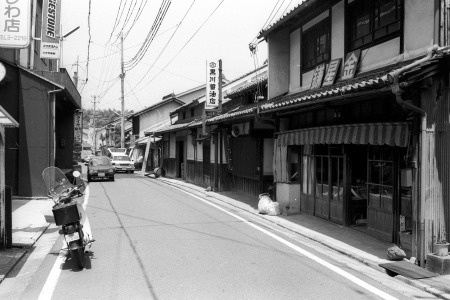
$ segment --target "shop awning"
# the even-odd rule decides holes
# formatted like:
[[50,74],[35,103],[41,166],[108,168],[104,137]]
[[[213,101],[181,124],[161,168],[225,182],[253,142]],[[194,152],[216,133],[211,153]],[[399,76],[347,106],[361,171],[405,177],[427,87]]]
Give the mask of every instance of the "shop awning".
[[153,144],[161,140],[163,138],[161,137],[153,137],[145,136],[141,138],[140,138],[135,141],[135,144],[142,145],[146,145],[149,138],[151,139],[151,143]]
[[19,127],[19,123],[10,115],[8,113],[0,104],[0,125],[4,126],[5,127]]
[[373,123],[371,124],[362,124],[338,125],[326,127],[318,127],[285,132],[278,134],[278,140],[279,146],[298,145],[325,144],[360,144],[383,145],[406,147],[408,143],[409,133],[408,123]]

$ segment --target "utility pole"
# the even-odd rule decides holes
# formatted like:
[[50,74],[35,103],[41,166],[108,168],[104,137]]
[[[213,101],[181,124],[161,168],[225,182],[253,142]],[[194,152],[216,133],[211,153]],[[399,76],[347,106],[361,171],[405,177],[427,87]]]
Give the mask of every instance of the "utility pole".
[[77,71],[75,72],[74,73],[73,80],[74,78],[74,84],[75,86],[77,90],[78,88],[78,78],[79,80],[78,74],[78,67],[79,63],[78,62],[79,56],[77,56],[77,64],[76,62]]
[[124,62],[123,41],[123,34],[121,31],[121,37],[120,35],[121,41],[121,72],[120,76],[121,80],[121,133],[120,146],[121,148],[125,148],[125,142],[124,131],[125,133],[124,126],[124,79],[125,75],[124,68]]
[[93,102],[94,106],[93,122],[94,134],[93,140],[94,146],[94,155],[96,155],[97,142],[96,139],[96,117],[95,119],[96,113],[96,97],[95,95],[93,96],[94,100]]

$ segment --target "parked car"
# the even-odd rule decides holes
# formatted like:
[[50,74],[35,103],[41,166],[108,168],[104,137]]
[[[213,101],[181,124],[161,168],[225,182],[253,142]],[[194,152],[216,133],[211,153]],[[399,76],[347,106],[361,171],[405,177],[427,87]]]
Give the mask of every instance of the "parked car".
[[131,160],[129,156],[125,154],[115,154],[111,156],[111,158],[112,164],[115,169],[116,173],[118,171],[123,171],[133,173],[134,171],[134,164]]
[[87,167],[87,176],[88,182],[90,182],[94,179],[106,179],[112,181],[114,181],[114,177],[115,171],[110,159],[108,157],[104,156],[95,156],[88,162]]

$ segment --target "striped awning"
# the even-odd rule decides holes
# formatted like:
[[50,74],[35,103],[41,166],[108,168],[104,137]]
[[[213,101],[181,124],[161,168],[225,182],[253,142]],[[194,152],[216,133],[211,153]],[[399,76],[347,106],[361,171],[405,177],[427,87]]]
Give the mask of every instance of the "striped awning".
[[279,133],[278,138],[279,146],[298,145],[325,144],[360,144],[383,145],[406,147],[408,143],[409,131],[408,123],[374,123],[372,124],[362,124],[338,125],[326,127],[320,127],[304,129]]

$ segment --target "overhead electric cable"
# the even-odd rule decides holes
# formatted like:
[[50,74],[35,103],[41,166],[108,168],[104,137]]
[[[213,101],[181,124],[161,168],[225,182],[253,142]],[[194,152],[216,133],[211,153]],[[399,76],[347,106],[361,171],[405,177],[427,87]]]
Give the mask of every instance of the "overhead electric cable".
[[114,32],[116,28],[119,23],[119,19],[118,18],[121,11],[122,3],[123,1],[121,0],[119,6],[116,17],[110,36],[107,42],[105,43],[108,44],[113,35]]
[[156,62],[157,62],[161,55],[165,50],[168,45],[181,25],[187,15],[193,6],[196,0],[193,0],[190,6],[184,15],[180,22],[177,26],[176,30],[174,31],[169,39],[163,48],[160,52],[157,57],[153,62],[151,66],[147,71],[141,78],[141,79],[135,86],[135,88],[139,85],[146,76],[154,66]]
[[[136,6],[136,1],[132,2],[128,8],[127,14],[121,28],[120,32],[123,32],[126,26],[131,18],[132,15]],[[119,38],[119,34],[116,39],[113,43],[114,44]],[[134,8],[131,8],[132,7]]]
[[135,66],[142,58],[145,54],[161,24],[166,12],[167,12],[168,8],[170,4],[170,0],[168,2],[164,1],[161,6],[159,11],[149,32],[144,43],[138,51],[136,55],[129,61],[124,64],[126,69],[129,70]]
[[158,14],[151,29],[150,28],[149,34],[146,39],[143,46],[141,47],[137,53],[131,60],[124,63],[125,69],[128,71],[135,67],[142,59],[145,55],[155,36],[159,29],[170,6],[171,2],[170,0],[169,0],[161,5],[165,5],[158,13]]
[[166,69],[169,64],[174,60],[187,45],[210,18],[217,10],[225,0],[222,0],[207,18],[194,33],[189,39],[177,53],[161,70],[158,74],[157,74],[147,83],[140,89],[137,91],[136,92],[140,91],[141,90],[146,86],[149,84]]
[[[263,30],[269,22],[269,20],[274,12],[276,7],[277,7],[279,3],[282,0],[278,0],[274,7],[273,8],[267,19],[264,24],[263,23],[262,30]],[[256,35],[256,36],[251,42],[251,44],[255,42],[257,38],[258,35]]]
[[135,24],[139,19],[143,11],[144,10],[147,3],[147,0],[144,1],[146,2],[141,2],[140,6],[136,15],[133,21],[133,22],[127,32],[125,33],[124,38],[125,39],[131,31]]

